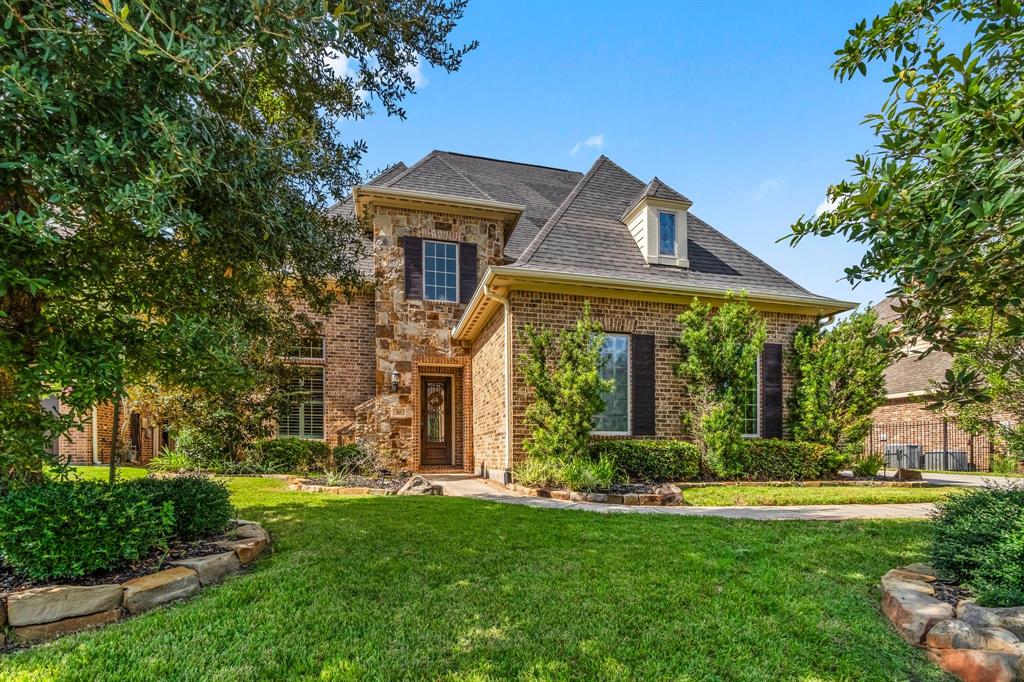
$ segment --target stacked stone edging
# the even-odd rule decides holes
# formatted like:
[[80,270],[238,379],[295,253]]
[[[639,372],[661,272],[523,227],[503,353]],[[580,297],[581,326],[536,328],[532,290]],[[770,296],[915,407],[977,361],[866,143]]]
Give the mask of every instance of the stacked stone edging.
[[930,658],[946,671],[958,676],[966,682],[1015,682],[1024,678],[1024,606],[1008,608],[985,608],[969,600],[961,600],[955,607],[934,597],[935,570],[924,564],[913,564],[887,572],[881,580],[883,594],[882,609],[901,636],[913,646],[925,648]]
[[236,572],[262,554],[270,544],[269,533],[259,524],[247,521],[236,521],[238,525],[231,531],[237,539],[215,543],[227,549],[222,553],[173,561],[167,569],[118,583],[89,586],[73,585],[53,585],[0,595],[0,649],[8,644],[8,633],[13,635],[12,644],[29,644],[42,642],[67,633],[114,622],[128,615],[135,615],[161,605],[186,598]]
[[399,495],[443,495],[443,487],[432,483],[427,479],[418,475],[414,475],[397,490],[382,488],[319,485],[306,478],[291,478],[287,488],[294,491],[338,495],[351,495],[355,496],[376,495],[390,496]]
[[535,488],[509,482],[506,487],[511,490],[529,496],[566,501],[639,506],[675,506],[683,503],[682,495],[678,486],[667,484],[658,487],[651,493],[622,494],[558,490],[551,490],[543,488]]

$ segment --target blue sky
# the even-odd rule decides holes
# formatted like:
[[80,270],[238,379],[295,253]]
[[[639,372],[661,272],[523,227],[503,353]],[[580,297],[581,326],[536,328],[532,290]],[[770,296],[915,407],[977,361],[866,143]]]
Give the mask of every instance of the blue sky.
[[522,2],[477,0],[471,3],[454,39],[481,41],[456,74],[424,68],[421,88],[406,101],[406,121],[377,114],[369,120],[343,123],[342,135],[367,141],[366,171],[401,160],[409,164],[435,148],[585,171],[602,152],[644,181],[655,175],[693,200],[693,212],[813,292],[862,303],[881,300],[887,286],[871,282],[854,288],[842,278],[844,267],[858,262],[863,249],[837,238],[806,240],[795,248],[775,242],[801,214],[815,212],[828,185],[849,174],[848,158],[873,146],[873,136],[860,121],[880,107],[886,93],[880,68],[869,70],[868,77],[845,83],[834,81],[830,65],[854,22],[886,10],[887,2],[701,3]]

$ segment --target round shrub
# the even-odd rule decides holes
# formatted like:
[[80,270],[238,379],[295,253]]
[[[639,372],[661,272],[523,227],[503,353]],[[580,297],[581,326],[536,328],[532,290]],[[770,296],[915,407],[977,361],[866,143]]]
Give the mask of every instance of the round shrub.
[[991,606],[1024,606],[1024,485],[1017,483],[1009,485],[992,485],[955,494],[938,503],[934,521],[934,533],[930,551],[932,564],[943,574],[965,583],[974,590],[980,603]]
[[126,485],[137,487],[147,495],[154,505],[160,507],[168,503],[173,506],[173,536],[182,540],[191,540],[212,536],[224,530],[233,515],[233,508],[230,501],[230,494],[224,483],[199,474],[188,474],[164,478],[147,477],[130,481]]
[[50,481],[9,491],[0,498],[0,558],[19,573],[37,580],[80,577],[94,572],[112,569],[138,559],[155,547],[165,545],[173,527],[173,508],[170,503],[158,504],[138,486],[122,483],[113,486],[95,481],[72,480],[68,481]]
[[700,474],[700,451],[693,443],[676,440],[628,440],[606,440],[596,441],[593,446],[594,455],[598,457],[604,456],[610,459],[619,473],[632,481],[654,482],[681,481],[697,479]]

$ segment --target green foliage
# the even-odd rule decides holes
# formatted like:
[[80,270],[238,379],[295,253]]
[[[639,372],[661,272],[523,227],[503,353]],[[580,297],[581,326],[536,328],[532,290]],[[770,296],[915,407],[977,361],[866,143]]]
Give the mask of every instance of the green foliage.
[[322,471],[334,468],[331,447],[323,441],[287,437],[289,438],[271,438],[258,441],[251,446],[245,458],[249,465],[262,467],[268,471],[291,472],[301,472]]
[[516,482],[526,486],[542,488],[556,487],[562,484],[562,467],[560,463],[552,458],[534,457],[528,457],[527,459],[513,466],[513,478]]
[[884,279],[900,297],[903,331],[909,339],[921,338],[955,352],[960,340],[951,330],[955,314],[973,306],[988,308],[1019,338],[1024,330],[1020,285],[1024,277],[1024,167],[1019,161],[1024,131],[1019,105],[1024,98],[1024,15],[1020,2],[924,0],[899,0],[883,15],[852,27],[834,65],[835,75],[848,80],[877,62],[891,90],[879,113],[866,117],[878,141],[873,151],[853,157],[852,179],[830,187],[827,195],[835,207],[812,218],[802,218],[793,226],[792,243],[808,235],[841,235],[868,248],[860,263],[845,270],[851,283]]
[[532,401],[526,411],[526,419],[532,429],[524,444],[524,448],[530,457],[556,459],[564,462],[588,458],[590,437],[595,415],[605,408],[602,393],[612,390],[613,382],[600,377],[604,336],[599,324],[592,319],[589,303],[585,303],[582,316],[573,327],[561,331],[556,344],[553,332],[549,330],[538,331],[528,324],[521,335],[526,349],[518,359],[526,381],[532,390]]
[[[402,116],[401,100],[416,88],[411,72],[422,63],[455,72],[474,43],[454,47],[448,39],[464,12],[464,0],[363,1],[337,4],[300,0],[282,4],[227,0],[68,3],[43,0],[7,6],[0,34],[4,78],[0,80],[0,444],[0,474],[39,475],[50,436],[66,432],[89,407],[109,399],[142,380],[165,387],[245,394],[264,358],[276,356],[277,345],[301,337],[302,309],[325,314],[338,296],[363,284],[356,266],[364,251],[356,221],[327,213],[327,206],[359,182],[363,142],[343,143],[339,121],[369,116],[371,98],[391,114]],[[71,414],[59,418],[41,410],[39,399],[57,390]]]
[[169,503],[173,509],[173,537],[187,541],[213,536],[224,530],[233,514],[229,491],[224,483],[197,473],[161,478],[148,477],[131,480],[122,485],[137,487],[149,498],[154,507],[163,508]]
[[855,475],[859,477],[872,477],[877,476],[878,471],[882,469],[885,463],[884,456],[880,454],[870,454],[863,456],[855,461],[852,466],[852,470]]
[[1000,474],[1005,475],[1010,474],[1014,474],[1018,472],[1018,460],[1015,456],[1009,455],[993,455],[991,459],[991,472],[994,474]]
[[892,325],[878,325],[877,315],[872,311],[854,314],[826,331],[810,325],[799,328],[794,336],[791,366],[795,368],[796,387],[791,397],[791,432],[794,439],[822,443],[851,454],[859,453],[871,427],[873,410],[885,400],[884,371],[894,358],[895,350],[891,341]]
[[181,450],[168,450],[153,458],[147,466],[149,470],[156,472],[177,472],[198,471],[203,469],[200,461],[191,457]]
[[958,493],[938,503],[933,525],[934,533],[931,549],[932,564],[943,574],[965,583],[974,590],[980,603],[991,606],[1018,606],[1024,603],[1024,486],[1018,484],[1005,486],[993,485]]
[[847,461],[846,457],[827,445],[777,439],[759,439],[744,439],[741,447],[734,449],[724,462],[725,478],[744,480],[810,480],[834,478],[840,469]]
[[599,490],[607,490],[614,482],[616,473],[614,462],[608,457],[600,456],[596,459],[578,457],[571,459],[563,464],[561,468],[561,480],[568,489],[575,491],[582,491],[589,492]]
[[18,572],[38,580],[79,577],[95,572],[118,567],[138,559],[154,548],[165,544],[173,528],[174,512],[171,503],[157,505],[140,487],[123,483],[112,485],[92,481],[73,480],[47,482],[17,488],[0,497],[0,558]]
[[745,292],[737,295],[729,292],[725,301],[717,310],[695,298],[687,311],[679,315],[678,320],[682,328],[678,342],[683,358],[676,366],[676,373],[685,380],[685,386],[694,413],[683,416],[702,452],[702,467],[706,475],[721,476],[725,474],[724,461],[735,454],[742,442],[742,421],[741,412],[743,397],[756,380],[756,363],[766,340],[765,321],[747,301]]
[[662,440],[616,439],[596,441],[593,446],[594,453],[599,457],[606,457],[612,461],[617,472],[630,481],[639,482],[665,482],[695,480],[701,476],[700,451],[693,443],[677,440]]

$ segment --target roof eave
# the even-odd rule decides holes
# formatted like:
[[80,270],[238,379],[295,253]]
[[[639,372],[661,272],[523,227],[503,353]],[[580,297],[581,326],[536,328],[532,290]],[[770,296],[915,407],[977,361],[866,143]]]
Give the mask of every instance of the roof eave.
[[375,199],[388,201],[401,204],[467,208],[489,214],[493,214],[515,220],[526,210],[524,205],[481,199],[399,188],[367,185],[357,185],[353,190],[353,197],[357,214],[361,213],[364,207]]

